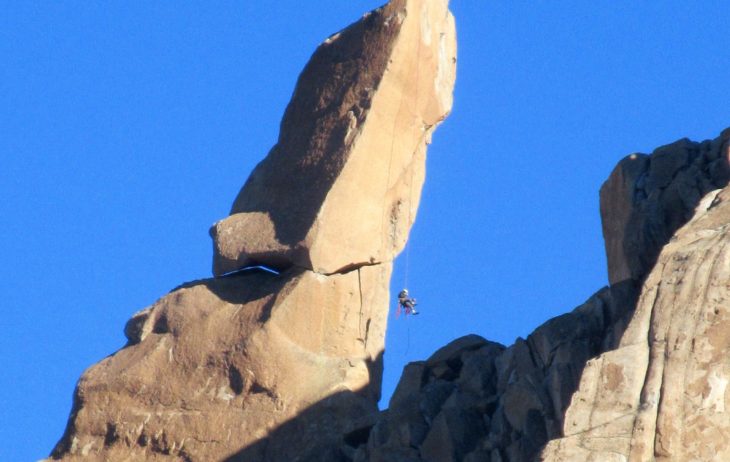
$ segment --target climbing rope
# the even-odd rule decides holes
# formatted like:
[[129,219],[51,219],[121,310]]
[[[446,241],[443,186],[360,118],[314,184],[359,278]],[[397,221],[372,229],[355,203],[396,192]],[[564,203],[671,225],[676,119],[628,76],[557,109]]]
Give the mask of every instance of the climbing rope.
[[406,317],[407,335],[407,340],[406,349],[404,353],[404,356],[407,356],[409,352],[410,344],[410,325],[408,322],[408,317]]
[[[408,218],[406,230],[408,234],[412,231],[413,221],[412,213],[413,211],[413,186],[415,170],[415,166],[413,164],[414,160],[412,158],[411,163],[411,173],[408,186],[409,190],[407,208],[408,206]],[[416,108],[418,108],[419,95],[420,71],[421,41],[419,37],[417,47],[415,75],[416,81],[415,92]],[[410,266],[410,250],[411,246],[408,237],[406,237],[405,246],[405,263],[403,283],[403,288],[408,289]],[[413,152],[413,157],[415,157],[418,149],[420,146],[420,139]]]
[[[414,176],[415,168],[411,168],[411,176],[409,186],[408,216],[408,229],[410,233],[413,224],[412,215],[412,208],[413,180]],[[408,288],[408,280],[410,264],[410,247],[409,240],[407,237],[405,245],[405,262],[404,281],[403,288]]]
[[[390,183],[391,179],[397,126],[401,113],[404,109],[410,111],[410,107],[404,107],[405,97],[404,92],[401,92],[397,110],[394,118],[392,127],[386,180],[384,197],[383,212],[381,216],[381,247],[383,249],[385,236],[390,236],[390,230],[386,234],[385,225],[389,213],[387,193],[391,187]],[[413,224],[413,184],[415,172],[415,167],[411,158],[408,198],[408,203],[405,205],[408,207],[406,233],[409,232]],[[420,65],[421,49],[422,45],[420,37],[417,37],[417,50],[415,64],[415,76],[416,80],[415,93],[415,108],[418,108],[419,95]],[[405,264],[403,280],[403,287],[405,290],[408,286],[410,267],[410,247],[407,236],[404,243],[405,258]],[[421,142],[419,139],[413,152],[414,157]],[[393,231],[393,239],[397,241],[397,226]],[[400,303],[395,313],[396,319],[400,314]]]

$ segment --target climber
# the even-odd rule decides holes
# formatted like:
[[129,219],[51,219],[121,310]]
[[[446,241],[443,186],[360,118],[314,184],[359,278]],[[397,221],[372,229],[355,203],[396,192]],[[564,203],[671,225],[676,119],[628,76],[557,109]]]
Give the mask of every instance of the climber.
[[402,307],[406,315],[410,314],[415,315],[419,314],[414,307],[418,304],[415,298],[410,298],[407,289],[403,289],[398,295],[398,301],[399,305],[398,310],[399,313]]

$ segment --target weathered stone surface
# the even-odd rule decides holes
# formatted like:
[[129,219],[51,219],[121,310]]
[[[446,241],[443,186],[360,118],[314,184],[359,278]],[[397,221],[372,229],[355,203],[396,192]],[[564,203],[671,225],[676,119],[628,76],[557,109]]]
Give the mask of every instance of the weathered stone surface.
[[699,143],[684,139],[657,149],[649,156],[642,154],[630,154],[619,163],[601,189],[601,212],[610,283],[612,284],[628,279],[639,281],[651,270],[662,247],[679,227],[688,221],[701,197],[713,190],[724,186],[730,177],[728,165],[730,130],[726,130],[720,137]]
[[730,445],[724,436],[730,429],[730,415],[726,409],[726,388],[730,375],[727,359],[730,354],[730,260],[730,187],[720,191],[711,192],[699,204],[693,219],[681,229],[663,249],[656,265],[644,284],[635,315],[622,338],[618,349],[602,355],[587,366],[582,378],[580,388],[567,412],[564,438],[551,442],[542,455],[546,461],[597,460],[643,461],[648,460],[730,460]]
[[[642,432],[634,423],[638,409],[645,405],[637,393],[647,389],[644,381],[651,358],[647,348],[646,330],[637,338],[632,332],[641,312],[634,313],[641,283],[653,264],[658,252],[692,215],[703,193],[728,182],[727,131],[716,140],[696,143],[685,140],[657,149],[651,156],[633,155],[621,161],[601,190],[601,209],[612,283],[572,312],[546,322],[525,339],[518,339],[509,349],[472,335],[460,339],[442,348],[427,361],[409,365],[387,412],[381,415],[366,446],[360,447],[361,460],[380,460],[386,454],[417,449],[416,460],[532,461],[539,457],[544,445],[552,439],[547,454],[559,448],[561,461],[623,460],[632,448],[630,441]],[[673,308],[678,313],[666,316],[678,335],[698,312],[682,313],[684,304],[701,295],[699,287]],[[725,376],[705,374],[709,379],[696,385],[701,394],[714,396],[714,409],[718,408]],[[635,461],[654,460],[663,454],[649,450],[633,456]],[[668,244],[665,250],[679,246],[685,250],[703,231],[696,236]],[[417,429],[412,438],[394,438],[394,429]],[[703,456],[695,451],[671,460],[702,460]],[[730,226],[730,218],[717,215],[712,227]],[[657,430],[657,438],[669,439],[671,418],[660,419],[668,429],[664,434]],[[661,347],[654,352],[657,368],[668,353]],[[715,430],[702,429],[707,420],[698,425],[693,437],[701,434],[714,435]],[[681,420],[692,414],[685,403],[682,417],[672,410],[665,413]],[[673,389],[674,401],[680,404],[684,386]],[[664,272],[658,279],[671,281],[677,274]],[[652,422],[657,413],[646,416],[642,429]],[[730,272],[730,259],[724,259],[725,270]],[[679,364],[672,376],[682,377]],[[645,313],[642,328],[648,329],[648,319]],[[661,394],[661,402],[667,403],[665,390]],[[481,422],[474,421],[473,416],[481,416]],[[688,333],[680,341],[688,343]],[[644,442],[642,448],[654,448]]]
[[474,335],[459,338],[424,361],[408,364],[387,411],[377,412],[391,261],[405,242],[419,199],[426,145],[433,128],[450,109],[454,59],[453,22],[444,0],[395,0],[322,44],[303,73],[283,121],[279,141],[241,190],[229,217],[212,228],[215,245],[214,273],[223,274],[255,263],[285,269],[279,276],[254,271],[186,284],[132,317],[124,329],[130,344],[86,372],[78,384],[69,425],[52,456],[65,460],[171,460],[375,462],[460,461],[609,461],[730,460],[730,421],[726,410],[730,339],[730,190],[728,162],[728,130],[715,140],[698,143],[682,140],[656,150],[651,156],[636,154],[622,160],[601,189],[601,208],[611,284],[570,313],[554,318],[508,348]]
[[410,460],[427,461],[471,460],[520,461],[533,460],[548,440],[561,436],[564,413],[579,382],[582,368],[586,361],[611,347],[620,335],[628,321],[626,308],[635,297],[633,285],[619,285],[610,289],[604,288],[572,312],[549,321],[537,329],[525,340],[519,339],[509,349],[475,335],[470,335],[457,339],[436,352],[427,361],[408,364],[387,411],[380,416],[371,433],[367,444],[358,448],[359,460],[389,460],[389,454],[409,454]]
[[432,132],[450,111],[455,74],[456,52],[454,20],[448,9],[448,0],[395,0],[366,16],[362,20],[326,40],[317,50],[301,75],[281,125],[279,140],[266,158],[256,168],[236,199],[229,217],[215,224],[211,230],[214,242],[214,274],[219,275],[254,263],[280,268],[294,265],[327,274],[360,265],[391,261],[403,247],[416,214],[425,173],[425,154]]
[[[380,382],[381,362],[388,302],[389,264],[361,268],[346,274],[327,277],[300,270],[278,276],[265,273],[246,273],[236,276],[191,283],[168,294],[151,307],[135,315],[126,327],[129,345],[87,371],[78,383],[76,403],[66,434],[53,453],[67,461],[87,453],[98,460],[154,460],[168,456],[189,460],[220,460],[266,436],[268,431],[297,415],[300,411],[333,395],[347,393],[347,399],[339,397],[337,409],[347,420],[325,419],[318,423],[324,428],[311,438],[311,445],[320,445],[333,438],[338,441],[354,416],[376,413]],[[286,454],[287,447],[271,442],[265,460],[283,460],[269,456]],[[304,454],[316,447],[298,446],[297,450]]]
[[[216,276],[257,263],[281,269],[281,275],[253,269],[183,285],[130,319],[125,329],[129,345],[87,370],[79,381],[67,430],[53,451],[53,459],[121,461],[154,460],[211,461],[339,461],[357,458],[357,448],[367,441],[377,417],[392,260],[403,247],[416,213],[424,176],[426,146],[435,127],[450,111],[455,67],[455,31],[447,0],[394,0],[322,43],[304,70],[282,122],[280,140],[252,174],[235,201],[231,216],[213,226]],[[416,425],[402,436],[422,440],[427,435]]]

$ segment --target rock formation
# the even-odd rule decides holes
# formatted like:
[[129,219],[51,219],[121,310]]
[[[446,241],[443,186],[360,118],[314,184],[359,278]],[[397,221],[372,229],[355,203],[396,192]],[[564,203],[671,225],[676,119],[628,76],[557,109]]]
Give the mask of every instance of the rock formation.
[[[455,27],[446,0],[394,0],[323,42],[303,71],[282,122],[279,141],[254,171],[237,197],[230,216],[213,226],[215,276],[223,276],[185,284],[133,316],[124,330],[129,344],[85,372],[78,383],[66,432],[53,451],[53,459],[118,461],[147,460],[209,461],[214,460],[339,460],[341,436],[373,423],[379,398],[392,260],[403,247],[415,217],[425,173],[425,154],[432,132],[450,111],[455,73]],[[254,265],[263,265],[280,270],[278,275],[256,269],[238,271]],[[271,436],[284,427],[287,435]]]
[[[601,211],[611,283],[571,312],[550,320],[509,348],[472,334],[456,340],[424,360],[407,365],[387,411],[377,412],[392,260],[402,250],[417,210],[424,174],[425,150],[434,128],[449,112],[455,68],[455,30],[446,0],[394,0],[323,42],[303,71],[282,122],[279,140],[242,188],[229,216],[212,226],[215,278],[186,283],[131,318],[125,329],[128,345],[85,372],[78,384],[67,429],[51,456],[63,460],[303,461],[406,462],[649,461],[730,460],[727,385],[730,381],[730,194],[729,131],[701,144],[682,139],[648,154],[632,154],[621,161],[601,189]],[[261,265],[278,270],[279,274],[259,269]]]
[[603,229],[608,264],[609,280],[611,284],[630,279],[640,281],[653,266],[662,247],[679,227],[691,218],[700,199],[711,191],[724,186],[728,180],[726,149],[730,131],[725,131],[719,138],[696,143],[683,139],[657,149],[649,156],[644,154],[632,154],[622,159],[602,187],[600,192]]
[[604,288],[572,312],[551,320],[541,326],[525,340],[521,339],[508,348],[473,335],[458,339],[438,351],[426,361],[412,363],[407,366],[387,410],[374,427],[366,444],[358,448],[361,460],[389,462],[402,461],[532,461],[547,440],[562,436],[563,416],[580,379],[583,363],[606,349],[627,318],[624,301],[631,295],[618,289]]
[[434,128],[450,111],[455,74],[455,35],[453,18],[447,8],[448,0],[394,0],[381,10],[367,15],[359,22],[325,40],[305,68],[282,121],[279,140],[269,154],[255,169],[235,200],[230,216],[214,225],[211,231],[214,241],[214,274],[219,275],[253,264],[284,268],[294,265],[325,274],[329,274],[360,266],[391,261],[404,245],[417,208],[424,176],[425,151]]
[[730,415],[725,412],[725,392],[730,374],[725,358],[730,354],[729,322],[730,258],[725,244],[730,243],[730,197],[728,155],[729,130],[715,140],[695,143],[685,139],[660,148],[650,155],[632,154],[621,161],[601,189],[601,209],[611,283],[573,311],[547,322],[508,348],[473,335],[457,339],[425,361],[408,364],[387,410],[382,414],[364,442],[352,452],[354,461],[390,462],[401,461],[527,462],[539,459],[554,462],[675,460],[730,460],[730,444],[721,437],[730,423]]
[[[694,209],[691,220],[675,233],[655,227],[668,209],[654,205],[648,209],[663,215],[630,218],[626,228],[636,234],[613,237],[615,242],[623,242],[626,249],[631,249],[631,243],[644,242],[651,246],[658,235],[671,236],[644,282],[635,312],[616,349],[605,353],[588,362],[564,421],[564,437],[551,442],[543,453],[543,460],[555,462],[581,460],[612,461],[647,461],[730,460],[730,443],[725,437],[730,429],[730,413],[725,409],[730,400],[726,393],[730,375],[730,270],[730,187],[709,192],[694,206],[704,188],[728,182],[728,131],[719,138],[699,145],[683,140],[654,154],[648,161],[658,167],[648,169],[643,182],[640,175],[635,182],[635,207],[640,208],[653,197],[665,204],[672,201],[686,210]],[[620,273],[627,267],[632,274],[648,261],[628,252],[614,259],[615,271]],[[671,226],[677,222],[672,217],[664,222]]]

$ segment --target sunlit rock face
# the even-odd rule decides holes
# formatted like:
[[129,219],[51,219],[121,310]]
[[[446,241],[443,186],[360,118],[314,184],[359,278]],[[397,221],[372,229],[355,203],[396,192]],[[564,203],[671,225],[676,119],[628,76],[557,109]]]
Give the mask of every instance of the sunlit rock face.
[[214,241],[214,273],[218,275],[255,263],[278,267],[297,266],[327,274],[366,264],[390,262],[403,247],[416,214],[425,172],[426,147],[436,126],[445,118],[451,108],[456,62],[456,47],[454,21],[444,0],[394,0],[383,8],[367,15],[359,22],[325,40],[303,71],[282,122],[279,140],[268,155],[256,168],[234,202],[231,216],[215,224],[211,230]]
[[728,186],[728,131],[713,140],[696,143],[684,139],[658,149],[652,155],[634,154],[622,160],[601,189],[601,208],[612,286],[601,289],[575,310],[548,321],[508,348],[473,335],[457,339],[426,360],[407,365],[386,413],[374,424],[366,440],[354,450],[356,461],[407,461],[524,462],[542,460],[554,462],[617,461],[730,461],[730,444],[724,436],[730,424],[725,397],[730,376],[727,358],[730,354],[730,234],[730,190]]
[[[257,270],[225,278],[201,280],[178,288],[132,318],[125,327],[129,345],[86,371],[78,384],[74,409],[66,434],[53,453],[63,459],[89,456],[93,460],[153,460],[168,457],[196,460],[220,460],[267,436],[269,431],[306,408],[336,396],[314,421],[339,435],[354,417],[373,414],[379,395],[383,341],[388,302],[389,265],[377,265],[327,277],[303,270],[291,270],[278,276]],[[314,435],[300,432],[296,450],[303,453],[319,451],[332,435],[326,430]],[[292,441],[284,445],[272,444],[258,460],[285,460]]]
[[68,426],[51,457],[63,460],[136,461],[140,460],[225,461],[341,460],[348,451],[340,447],[344,437],[352,443],[377,418],[392,260],[403,247],[415,218],[425,173],[425,154],[432,132],[450,111],[455,72],[455,28],[446,0],[394,0],[321,43],[304,70],[283,119],[278,143],[256,168],[234,202],[231,216],[214,225],[214,272],[218,276],[256,264],[279,269],[281,274],[252,269],[184,284],[131,318],[124,330],[129,342],[124,348],[88,369],[79,380]]
[[706,195],[696,208],[692,220],[679,230],[662,250],[656,264],[644,284],[636,311],[617,349],[604,354],[589,362],[565,419],[565,438],[550,443],[544,454],[547,461],[598,460],[730,460],[730,443],[724,436],[730,428],[727,388],[730,376],[727,358],[730,353],[730,258],[730,187]]
[[730,460],[730,444],[722,437],[730,424],[730,416],[725,409],[725,393],[730,374],[727,364],[730,342],[728,309],[730,265],[727,229],[730,225],[728,143],[730,131],[725,130],[717,139],[697,143],[684,139],[657,149],[650,155],[633,154],[620,162],[601,189],[601,208],[609,269],[609,278],[614,285],[633,281],[640,290],[634,313],[616,348],[588,362],[564,419],[563,438],[551,442],[541,454],[544,461],[602,460],[615,461],[676,460]]

